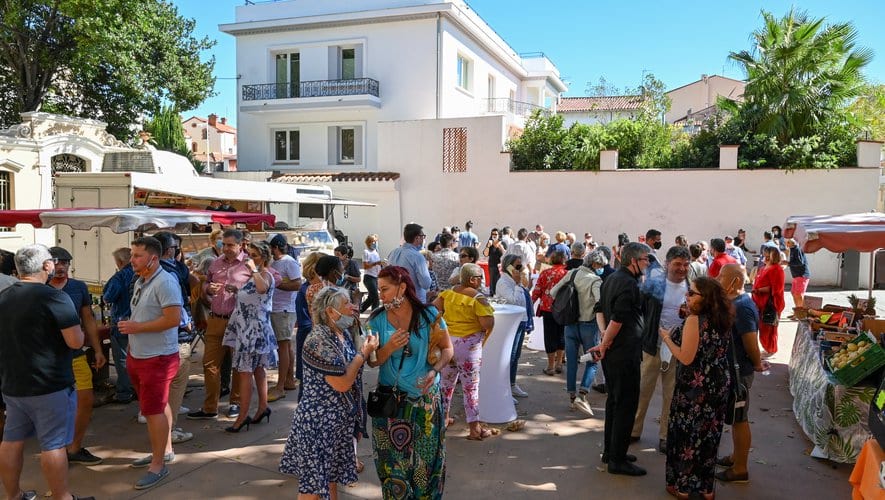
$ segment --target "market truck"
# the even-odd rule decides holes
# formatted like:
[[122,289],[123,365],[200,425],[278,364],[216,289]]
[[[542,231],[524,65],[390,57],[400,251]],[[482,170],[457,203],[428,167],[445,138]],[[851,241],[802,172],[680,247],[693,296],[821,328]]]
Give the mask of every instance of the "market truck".
[[[229,203],[238,212],[274,214],[278,220],[275,228],[264,228],[259,225],[246,225],[256,239],[264,239],[268,232],[281,233],[297,248],[330,252],[339,242],[329,233],[334,231],[334,206],[339,205],[372,206],[368,203],[333,198],[330,187],[321,185],[301,185],[200,177],[187,159],[179,155],[163,151],[125,151],[105,154],[101,172],[57,173],[54,178],[55,206],[59,208],[123,208],[136,207],[205,209],[213,199]],[[116,271],[111,252],[120,247],[129,246],[135,232],[116,234],[107,228],[98,227],[88,230],[77,230],[60,225],[56,229],[56,242],[73,254],[73,273],[77,278],[87,282],[94,290],[108,280]],[[209,246],[209,227],[194,227],[187,231],[177,230],[183,239],[183,251],[188,254]]]

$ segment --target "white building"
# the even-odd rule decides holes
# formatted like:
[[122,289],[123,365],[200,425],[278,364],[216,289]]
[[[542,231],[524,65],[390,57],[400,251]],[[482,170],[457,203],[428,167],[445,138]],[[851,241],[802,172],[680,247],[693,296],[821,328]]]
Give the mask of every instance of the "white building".
[[567,89],[556,68],[543,54],[521,57],[462,0],[366,0],[356,3],[346,0],[299,0],[252,4],[236,7],[236,22],[219,26],[221,31],[236,36],[238,84],[238,126],[241,134],[238,170],[309,172],[379,171],[378,130],[378,122],[469,117],[502,113],[506,118],[499,143],[490,147],[501,148],[508,136],[522,129],[525,117],[534,109],[553,110],[559,94]]
[[568,128],[572,123],[593,124],[606,124],[619,119],[633,119],[638,117],[641,111],[643,100],[641,95],[621,95],[617,96],[577,97],[561,97],[557,105],[557,113],[563,116],[563,125]]
[[207,151],[210,164],[210,171],[237,171],[237,129],[228,124],[226,117],[218,118],[216,114],[211,114],[206,118],[194,116],[182,121],[186,142],[195,160],[205,163],[207,159]]

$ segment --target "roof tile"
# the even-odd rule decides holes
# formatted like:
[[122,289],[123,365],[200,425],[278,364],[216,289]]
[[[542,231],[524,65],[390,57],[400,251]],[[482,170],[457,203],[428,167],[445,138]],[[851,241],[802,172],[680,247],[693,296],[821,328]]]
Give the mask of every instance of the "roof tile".
[[574,112],[591,111],[614,110],[633,110],[640,109],[643,101],[641,95],[623,95],[619,96],[583,97],[562,97],[557,105],[557,112]]

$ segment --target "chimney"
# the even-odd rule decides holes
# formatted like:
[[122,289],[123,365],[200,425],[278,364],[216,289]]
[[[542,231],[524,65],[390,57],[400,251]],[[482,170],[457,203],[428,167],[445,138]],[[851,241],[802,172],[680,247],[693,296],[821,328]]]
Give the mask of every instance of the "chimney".
[[213,127],[216,126],[217,116],[217,115],[213,113],[208,115],[208,125]]
[[222,117],[221,120],[221,124],[224,125],[225,125],[227,121],[226,117]]

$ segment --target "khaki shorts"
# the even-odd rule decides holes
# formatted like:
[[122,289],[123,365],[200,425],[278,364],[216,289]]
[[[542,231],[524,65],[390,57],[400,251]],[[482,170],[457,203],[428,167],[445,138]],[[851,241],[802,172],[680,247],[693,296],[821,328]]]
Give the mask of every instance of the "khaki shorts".
[[277,341],[290,341],[293,337],[296,324],[296,313],[292,312],[270,312],[270,321]]
[[87,361],[87,355],[82,355],[74,358],[73,357],[72,366],[75,379],[75,385],[77,390],[89,390],[93,389],[93,373]]

